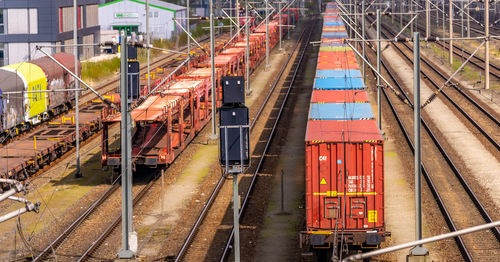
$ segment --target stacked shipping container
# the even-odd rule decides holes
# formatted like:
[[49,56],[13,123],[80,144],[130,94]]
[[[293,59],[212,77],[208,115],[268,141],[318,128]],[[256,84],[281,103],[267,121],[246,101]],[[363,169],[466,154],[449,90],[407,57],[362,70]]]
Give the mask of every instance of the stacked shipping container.
[[354,53],[343,41],[348,37],[343,23],[338,14],[338,10],[334,4],[328,3],[323,25],[322,40],[318,60],[308,119],[305,141],[306,145],[306,210],[307,230],[301,234],[302,243],[314,248],[332,247],[336,243],[347,243],[353,248],[377,247],[385,237],[384,214],[383,139],[375,121],[371,106],[368,100],[363,81]]

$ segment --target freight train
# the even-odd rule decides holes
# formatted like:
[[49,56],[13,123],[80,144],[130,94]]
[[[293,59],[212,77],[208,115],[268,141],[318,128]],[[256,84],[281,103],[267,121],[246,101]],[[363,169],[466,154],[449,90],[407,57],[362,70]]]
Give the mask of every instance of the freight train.
[[384,159],[383,138],[375,120],[354,52],[343,40],[348,37],[343,23],[339,16],[339,11],[334,3],[328,3],[325,11],[316,72],[312,93],[305,137],[305,193],[306,227],[300,234],[301,247],[307,250],[338,257],[351,251],[377,248],[388,234],[385,229],[384,212]]
[[[24,62],[0,67],[0,80],[2,84],[0,86],[0,143],[4,143],[11,138],[29,130],[31,126],[36,125],[51,118],[53,116],[65,112],[71,107],[74,100],[74,92],[58,92],[67,89],[72,89],[74,85],[74,78],[48,57],[43,57],[28,62]],[[58,53],[53,55],[54,58],[70,70],[74,72],[74,56],[66,53]],[[55,91],[53,92],[42,92],[44,91]],[[81,68],[78,66],[79,73]]]
[[[216,101],[212,101],[211,86],[211,70],[210,59],[207,57],[193,65],[189,71],[183,71],[177,75],[173,76],[137,107],[130,112],[135,127],[132,136],[132,149],[133,167],[143,166],[153,168],[171,164],[175,159],[211,119],[212,102],[220,107],[222,97],[220,80],[223,76],[232,75],[245,75],[246,67],[245,54],[246,38],[242,36],[223,50],[216,50],[215,63]],[[121,116],[119,114],[104,114],[102,144],[102,165],[110,167],[116,172],[120,170],[121,160],[121,152],[119,147],[113,145],[110,140],[110,129],[113,124],[120,121]],[[255,28],[249,37],[249,45],[250,51],[249,66],[250,70],[255,69],[265,56],[266,27],[264,23]],[[279,17],[275,15],[269,24],[270,39],[269,44],[272,49],[279,40]],[[288,19],[287,15],[283,14],[281,24],[287,24]],[[157,78],[156,83],[162,83],[164,78]],[[281,33],[287,33],[287,27]],[[298,14],[296,9],[292,15]],[[221,43],[220,38],[216,43]]]

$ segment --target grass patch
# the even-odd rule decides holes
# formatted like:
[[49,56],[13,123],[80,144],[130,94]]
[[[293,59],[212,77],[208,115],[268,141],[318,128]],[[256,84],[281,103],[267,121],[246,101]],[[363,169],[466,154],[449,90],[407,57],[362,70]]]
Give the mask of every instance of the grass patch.
[[120,67],[120,59],[116,57],[114,58],[97,62],[81,62],[82,68],[82,78],[84,81],[95,82],[100,80],[118,71]]

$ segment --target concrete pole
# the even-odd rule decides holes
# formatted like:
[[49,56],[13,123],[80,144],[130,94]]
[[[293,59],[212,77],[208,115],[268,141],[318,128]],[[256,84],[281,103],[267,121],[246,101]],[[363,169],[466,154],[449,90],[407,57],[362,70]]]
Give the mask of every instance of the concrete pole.
[[279,22],[278,20],[279,32],[279,49],[281,52],[282,48],[282,32],[281,15],[281,0],[277,0],[279,1],[278,4],[278,14],[279,18],[278,16]]
[[135,255],[130,249],[130,234],[132,231],[132,223],[131,218],[132,208],[131,179],[132,181],[131,158],[131,149],[130,144],[131,144],[129,115],[128,108],[128,102],[127,73],[128,69],[127,64],[127,47],[126,40],[127,36],[125,31],[121,31],[121,56],[120,79],[121,112],[121,164],[122,200],[122,249],[118,254],[119,259],[130,259]]
[[[352,11],[352,0],[349,0],[349,7],[348,5],[349,10],[348,8],[349,13],[348,17],[349,19],[351,18],[350,14],[354,13]],[[349,32],[348,30],[349,37],[352,37],[353,33],[353,31],[351,27],[349,27]]]
[[490,60],[490,54],[489,49],[490,43],[489,36],[490,38],[489,31],[489,0],[485,0],[485,51],[485,89],[489,89],[490,87],[490,64],[489,66]]
[[[148,94],[150,91],[150,46],[150,36],[149,17],[149,0],[146,0],[146,38],[147,50],[146,48],[147,54],[147,88]],[[189,42],[189,38],[188,36],[188,40]]]
[[445,35],[446,30],[445,27],[445,0],[442,0],[442,22],[443,38]]
[[400,1],[400,9],[399,7],[400,15],[400,25],[402,29],[404,25],[403,24],[403,15],[404,9],[403,4],[404,6],[404,1]]
[[[240,22],[239,7],[239,0],[236,0],[236,19],[237,21],[236,32],[240,32]],[[239,39],[240,37],[238,36],[237,38]]]
[[[411,0],[409,0],[409,12],[413,12],[413,1]],[[414,22],[412,21],[410,25],[411,34],[413,35],[414,31],[413,24],[414,26]],[[413,13],[412,15],[409,17],[413,17]]]
[[[80,147],[79,118],[79,92],[80,91],[75,91],[75,127],[76,139],[75,144],[76,142],[76,165],[75,178],[79,178],[83,176],[81,171],[80,158]],[[75,71],[75,75],[78,75],[78,40],[77,36],[78,28],[78,9],[77,0],[73,0],[74,8],[74,20],[73,36],[74,48],[74,55],[75,59],[74,61]],[[80,85],[78,80],[74,78],[75,89],[78,90]]]
[[[291,23],[291,19],[290,8],[288,10],[288,14],[289,14],[287,18],[287,26],[288,24],[287,31],[287,39],[290,40]],[[321,6],[320,4],[320,8],[321,10]]]
[[[392,0],[391,8],[391,12],[394,13],[395,13],[396,9],[395,0]],[[394,14],[391,14],[391,23],[394,24],[394,20],[395,20]]]
[[[232,8],[232,1],[234,0],[229,0],[229,15],[231,19],[234,17],[233,12],[234,10]],[[234,24],[230,23],[230,36],[232,39],[233,35],[233,25]]]
[[469,5],[467,5],[467,38],[470,38],[470,14]]
[[[376,12],[377,18],[377,66],[377,70],[380,74],[381,72],[381,40],[380,42],[381,36],[381,20],[380,22],[381,17],[379,8]],[[381,79],[379,75],[377,75],[377,100],[378,118],[377,120],[379,129],[383,130],[382,129],[381,121],[382,117],[381,110],[382,105],[381,104]]]
[[450,37],[449,44],[449,62],[451,66],[453,63],[453,39],[452,41],[453,35],[453,9],[452,0],[449,0],[449,39]]
[[249,44],[250,26],[249,9],[248,0],[245,0],[245,14],[246,20],[245,18],[246,23],[245,28],[246,48],[246,75],[245,79],[246,87],[246,92],[248,95],[252,92],[250,86],[250,66],[249,68],[250,52]]
[[239,226],[239,198],[238,185],[238,181],[237,174],[233,174],[233,209],[234,231],[234,246],[235,262],[240,262],[240,245]]
[[430,19],[430,0],[425,0],[426,2],[426,38],[429,38],[431,36]]
[[269,60],[269,23],[269,19],[268,14],[269,16],[268,0],[266,0],[264,1],[265,5],[265,13],[266,35],[266,68],[268,68],[270,67]]
[[212,117],[211,121],[212,123],[212,133],[210,137],[212,139],[217,139],[216,115],[217,96],[216,92],[215,71],[214,53],[215,51],[214,36],[213,5],[213,1],[215,0],[210,0],[209,4],[210,8],[209,10],[210,14],[209,13],[210,21],[210,48],[211,70],[211,82],[212,104]]
[[366,66],[364,58],[366,57],[365,42],[364,40],[366,39],[365,34],[365,3],[366,2],[362,1],[362,8],[361,12],[362,20],[361,22],[362,26],[362,35],[363,39],[362,44],[363,62],[362,64],[363,80],[366,81],[365,74],[366,76],[365,72]]
[[415,220],[415,235],[416,233],[415,239],[418,240],[422,239],[421,207],[421,156],[420,125],[421,121],[420,110],[421,112],[420,103],[420,50],[419,33],[415,32],[413,35],[413,53],[414,57],[413,61],[414,67],[413,77],[414,95],[414,101],[413,105],[414,109],[414,141],[415,145],[414,158],[414,168],[415,190]]
[[[415,146],[414,159],[415,181],[415,220],[415,227],[416,240],[422,240],[422,223],[421,200],[421,151],[420,128],[421,119],[420,112],[420,52],[419,33],[415,31],[414,36],[414,106],[414,136]],[[420,245],[410,250],[410,254],[417,256],[424,256],[428,254],[428,251]]]

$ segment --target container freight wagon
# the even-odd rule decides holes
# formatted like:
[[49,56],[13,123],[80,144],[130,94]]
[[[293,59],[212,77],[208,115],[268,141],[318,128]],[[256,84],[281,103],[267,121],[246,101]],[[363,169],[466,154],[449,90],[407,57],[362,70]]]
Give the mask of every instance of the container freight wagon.
[[332,256],[349,251],[377,248],[386,236],[384,216],[384,157],[383,138],[375,120],[366,92],[361,73],[353,51],[342,42],[347,35],[343,22],[337,19],[338,10],[330,2],[326,8],[326,17],[323,24],[322,42],[318,57],[317,68],[312,93],[305,139],[305,183],[306,229],[300,233],[301,248],[319,252],[329,251]]
[[[32,61],[19,63],[6,66],[0,68],[0,77],[2,94],[0,98],[0,143],[5,143],[14,137],[30,129],[32,126],[48,120],[52,117],[68,110],[74,98],[74,92],[43,92],[46,91],[60,91],[66,89],[72,89],[74,85],[74,79],[58,65],[48,57],[43,57]],[[74,56],[63,53],[58,53],[53,55],[56,60],[61,63],[70,70],[74,71]]]
[[[134,108],[131,112],[131,117],[134,122],[134,128],[132,136],[132,149],[133,167],[142,166],[154,168],[171,164],[176,158],[211,119],[212,103],[219,107],[222,99],[221,78],[228,75],[245,75],[245,46],[246,40],[243,34],[240,39],[230,44],[222,51],[228,37],[217,39],[216,46],[217,54],[214,58],[216,89],[216,101],[212,101],[211,86],[211,66],[209,58],[202,55],[196,57],[196,63],[193,63],[190,70],[186,69],[180,73],[165,80],[169,73],[169,69],[160,70],[149,75],[154,80],[154,84],[163,83],[156,91]],[[111,166],[114,172],[119,171],[121,164],[121,152],[120,147],[109,140],[113,135],[110,130],[113,125],[121,120],[120,114],[108,109],[103,112],[102,161],[102,166]],[[265,35],[255,32],[250,34],[249,39],[250,53],[249,66],[252,71],[263,60],[265,51]],[[271,22],[273,26],[270,36],[270,42],[278,39],[277,20],[277,16]],[[143,90],[147,80],[147,76],[141,79]],[[201,53],[200,49],[196,48],[194,52]]]

